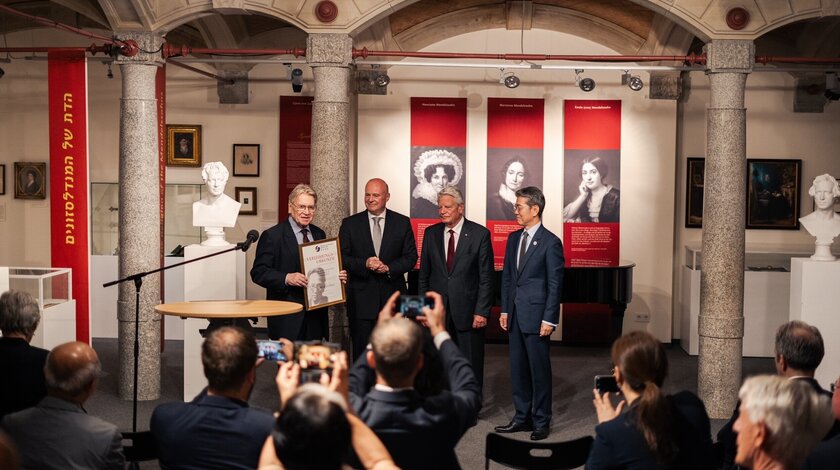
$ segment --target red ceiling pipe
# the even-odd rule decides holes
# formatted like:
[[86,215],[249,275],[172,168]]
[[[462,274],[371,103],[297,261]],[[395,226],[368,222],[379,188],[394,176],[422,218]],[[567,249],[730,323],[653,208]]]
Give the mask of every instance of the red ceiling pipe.
[[195,48],[185,45],[177,46],[166,43],[163,47],[162,52],[163,57],[166,58],[191,55],[196,54],[236,55],[292,55],[296,57],[300,57],[305,56],[307,50],[302,48],[286,49],[228,49],[206,48]]
[[84,51],[93,54],[100,52],[108,54],[112,49],[111,45],[98,46],[92,43],[90,46],[86,47],[8,47],[0,48],[0,53],[47,53],[51,51]]
[[116,44],[120,46],[125,45],[125,42],[108,37],[86,31],[46,18],[33,15],[19,11],[4,5],[0,5],[0,11],[4,11],[8,13],[23,17],[40,24],[57,29],[66,31],[85,36],[92,39],[97,39],[105,42],[109,44]]
[[598,62],[638,62],[661,61],[673,61],[691,64],[706,64],[706,54],[692,54],[685,56],[643,56],[621,55],[561,55],[539,54],[508,54],[474,53],[420,52],[390,51],[371,51],[366,48],[358,49],[353,48],[353,58],[366,58],[374,56],[381,57],[405,57],[451,59],[486,59],[520,61],[545,61],[552,60]]
[[167,61],[167,64],[176,66],[191,71],[195,73],[224,82],[228,84],[234,84],[234,80],[228,78],[222,77],[216,74],[202,70],[198,68],[173,60],[171,61]]
[[796,57],[774,56],[755,56],[755,62],[760,64],[777,63],[808,64],[840,64],[840,58],[837,57],[833,58],[810,58]]

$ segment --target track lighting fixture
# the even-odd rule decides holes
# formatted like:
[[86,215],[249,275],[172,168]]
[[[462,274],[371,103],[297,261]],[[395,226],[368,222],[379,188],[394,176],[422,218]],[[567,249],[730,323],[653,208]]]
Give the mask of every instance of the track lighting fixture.
[[296,68],[291,71],[291,79],[293,92],[298,93],[302,92],[303,80],[303,76],[302,78],[303,73],[301,69]]
[[642,80],[639,76],[631,75],[627,69],[621,76],[621,85],[627,85],[632,91],[639,91],[643,88],[644,84]]
[[595,81],[591,78],[581,78],[580,74],[581,74],[585,71],[582,69],[575,69],[575,83],[581,90],[585,92],[589,92],[594,89],[596,85]]
[[499,83],[503,84],[508,88],[513,89],[518,87],[521,83],[519,78],[512,72],[505,73],[503,68],[500,69],[501,75]]
[[108,79],[113,79],[114,77],[112,70],[112,64],[113,63],[109,62],[107,64],[107,73],[106,75]]
[[382,88],[388,86],[390,82],[390,78],[387,74],[383,73],[377,76],[374,80],[374,84],[379,87]]

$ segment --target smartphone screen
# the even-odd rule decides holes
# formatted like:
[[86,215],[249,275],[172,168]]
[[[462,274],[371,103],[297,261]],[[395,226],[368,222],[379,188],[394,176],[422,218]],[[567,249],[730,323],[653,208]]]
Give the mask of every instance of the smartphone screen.
[[257,340],[258,352],[258,357],[270,361],[276,361],[283,362],[287,361],[287,357],[283,353],[283,344],[278,341],[266,340]]
[[397,311],[406,317],[416,317],[423,314],[422,308],[425,306],[430,308],[434,308],[434,299],[430,297],[423,297],[415,295],[401,295],[399,299]]
[[620,391],[616,381],[615,377],[611,375],[596,375],[594,378],[594,388],[601,394],[609,392],[610,393],[616,393]]

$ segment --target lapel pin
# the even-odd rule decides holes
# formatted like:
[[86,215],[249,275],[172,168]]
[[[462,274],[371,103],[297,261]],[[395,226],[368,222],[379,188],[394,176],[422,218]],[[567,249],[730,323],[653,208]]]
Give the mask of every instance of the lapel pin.
[[537,246],[537,241],[534,241],[533,244],[533,246]]

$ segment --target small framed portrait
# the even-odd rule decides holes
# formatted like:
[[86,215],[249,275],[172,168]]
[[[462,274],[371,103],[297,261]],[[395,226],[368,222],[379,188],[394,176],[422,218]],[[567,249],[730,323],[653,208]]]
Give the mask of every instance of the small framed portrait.
[[239,215],[257,215],[257,187],[235,187],[235,200],[241,204]]
[[200,167],[202,163],[201,153],[202,141],[201,131],[202,129],[200,125],[167,125],[167,166],[196,167]]
[[685,225],[686,228],[702,228],[703,206],[704,176],[704,170],[705,158],[688,158],[687,163],[687,183]]
[[305,307],[307,311],[316,308],[321,308],[346,302],[346,295],[344,284],[340,281],[339,274],[342,269],[342,262],[339,238],[331,238],[298,245],[302,272],[307,276],[308,284],[304,289]]
[[258,177],[260,173],[260,144],[233,144],[233,176]]
[[45,199],[46,195],[46,186],[47,182],[46,175],[46,162],[14,162],[15,178],[15,199]]
[[5,180],[6,182],[5,171],[5,166],[4,164],[0,164],[0,195],[5,195],[6,193],[6,185]]
[[747,190],[746,229],[755,229],[799,230],[800,206],[801,160],[785,159],[747,159]]

